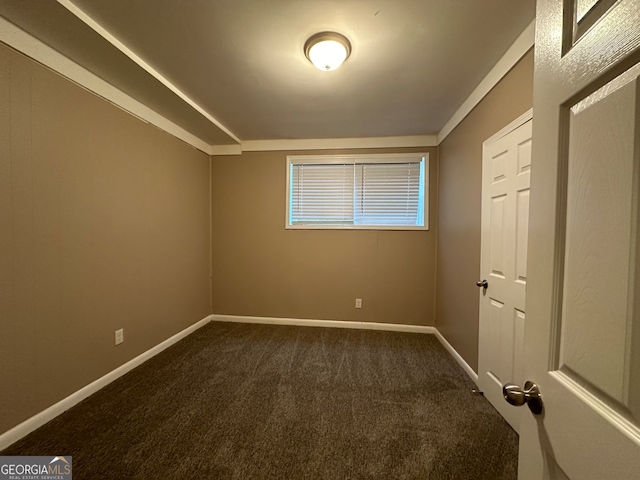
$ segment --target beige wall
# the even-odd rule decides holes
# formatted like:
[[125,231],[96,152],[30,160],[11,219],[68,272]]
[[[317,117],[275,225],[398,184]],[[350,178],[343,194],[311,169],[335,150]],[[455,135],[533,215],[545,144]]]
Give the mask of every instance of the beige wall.
[[[218,314],[435,325],[473,368],[477,368],[478,292],[475,283],[479,276],[480,244],[481,143],[532,105],[533,53],[529,53],[437,148],[359,150],[374,153],[430,152],[430,231],[389,231],[285,230],[286,154],[358,153],[358,150],[269,152],[247,152],[240,156],[213,157],[210,177],[208,157],[0,44],[0,328],[0,434],[211,313],[210,301]],[[117,328],[125,328],[125,343],[115,348],[112,335]],[[209,246],[209,179],[212,183],[212,238]],[[209,285],[209,258],[214,265],[211,289]],[[363,309],[354,309],[355,297],[363,299]]]
[[[210,314],[209,263],[209,157],[123,111],[0,44],[0,434]],[[114,330],[125,328],[125,343],[114,347]]]
[[[437,152],[435,148],[412,149],[374,149],[370,153],[388,153],[394,151],[430,152],[430,231],[285,230],[286,154],[355,153],[359,151],[247,152],[241,156],[212,157],[213,238],[213,312],[219,314],[312,319],[359,321],[427,325],[434,325],[435,255],[437,228]],[[354,309],[355,297],[363,299],[363,309]]]
[[532,107],[533,63],[533,54],[531,50],[498,84],[440,145],[439,214],[438,261],[436,311],[436,325],[438,329],[471,367],[477,371],[479,308],[479,293],[475,282],[479,279],[480,265],[481,189],[482,142]]

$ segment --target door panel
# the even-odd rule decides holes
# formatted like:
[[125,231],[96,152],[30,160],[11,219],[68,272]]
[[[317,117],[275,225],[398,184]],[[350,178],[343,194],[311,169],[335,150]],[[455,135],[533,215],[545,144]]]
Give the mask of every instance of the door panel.
[[519,385],[523,385],[525,380],[524,375],[524,345],[525,323],[525,313],[515,308],[514,313],[514,352],[518,352],[518,354],[514,354],[513,361],[513,368],[512,383]]
[[508,151],[501,151],[493,156],[491,160],[492,164],[493,182],[491,183],[495,184],[506,179],[506,166]]
[[481,291],[480,310],[479,385],[488,399],[513,427],[517,432],[521,411],[505,403],[502,397],[502,384],[522,382],[525,311],[525,291],[527,279],[527,256],[529,185],[531,166],[531,117],[530,112],[503,131],[485,142],[483,146],[483,182],[481,278],[488,280],[488,289]]
[[638,85],[640,53],[640,3],[636,0],[609,1],[539,0],[537,13],[534,94],[533,166],[531,181],[528,274],[525,337],[525,378],[538,384],[544,404],[542,415],[533,415],[526,407],[521,420],[519,474],[520,479],[566,478],[574,480],[640,478],[639,376],[640,338],[639,330],[640,286],[636,282],[640,259],[637,237],[640,146],[640,98]]
[[496,379],[505,378],[504,371],[504,365],[502,361],[503,353],[505,349],[504,320],[505,305],[494,299],[490,299],[491,308],[489,329],[490,335],[495,347],[492,350],[490,356],[490,362],[488,370]]
[[490,280],[492,281],[505,279],[505,268],[504,268],[506,252],[504,247],[505,227],[506,216],[505,213],[505,205],[506,195],[501,195],[491,198],[491,237]]
[[586,15],[598,2],[598,0],[576,0],[576,22],[578,23],[583,20]]
[[518,145],[518,152],[517,156],[518,168],[517,172],[519,176],[526,175],[530,171],[531,165],[531,148],[532,144],[531,139],[529,139]]
[[[635,251],[635,215],[637,211],[637,184],[633,180],[637,167],[634,153],[638,81],[629,79],[629,83],[613,90],[610,83],[570,108],[569,119],[569,134],[565,257],[559,357],[559,368],[606,401],[605,396],[628,407],[629,393],[631,343],[626,341],[634,326],[634,306],[633,301],[634,269],[630,269]],[[602,250],[611,251],[613,255],[601,254]]]
[[526,284],[527,272],[527,258],[528,236],[529,212],[529,188],[517,191],[516,204],[516,253],[515,278],[518,283]]

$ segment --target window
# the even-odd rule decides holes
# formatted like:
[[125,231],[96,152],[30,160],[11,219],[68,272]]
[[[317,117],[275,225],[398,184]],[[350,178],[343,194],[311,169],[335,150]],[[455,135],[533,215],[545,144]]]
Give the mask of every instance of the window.
[[373,229],[428,230],[428,154],[371,154],[366,155],[308,156],[287,156],[287,209],[286,228],[319,229]]

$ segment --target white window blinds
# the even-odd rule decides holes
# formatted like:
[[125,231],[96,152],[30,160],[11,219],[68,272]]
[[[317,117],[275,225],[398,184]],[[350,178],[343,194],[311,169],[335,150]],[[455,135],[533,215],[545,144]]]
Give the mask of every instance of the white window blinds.
[[353,198],[354,192],[354,165],[344,164],[296,164],[291,167],[291,219],[292,223],[317,223],[348,224],[353,222],[354,212]]
[[425,228],[425,156],[413,155],[410,159],[401,154],[398,158],[387,155],[372,155],[365,157],[350,158],[344,157],[297,157],[289,160],[288,227],[328,228],[407,227]]
[[355,207],[354,224],[369,225],[419,225],[420,199],[420,163],[416,162],[409,163],[391,163],[387,164],[377,163],[356,165],[355,200]]

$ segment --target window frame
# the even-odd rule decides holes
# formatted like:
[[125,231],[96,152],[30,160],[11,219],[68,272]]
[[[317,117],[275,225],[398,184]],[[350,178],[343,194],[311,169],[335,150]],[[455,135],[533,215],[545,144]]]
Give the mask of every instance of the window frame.
[[[286,160],[286,183],[285,206],[285,229],[290,230],[393,230],[416,231],[429,231],[429,153],[366,154],[309,155],[287,155]],[[400,225],[356,225],[300,224],[291,224],[290,210],[292,193],[291,176],[291,164],[328,164],[361,163],[405,163],[411,161],[419,161],[424,162],[424,204],[422,209],[424,226]]]

